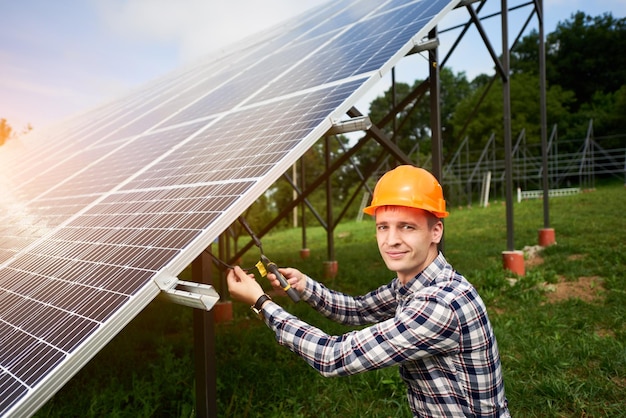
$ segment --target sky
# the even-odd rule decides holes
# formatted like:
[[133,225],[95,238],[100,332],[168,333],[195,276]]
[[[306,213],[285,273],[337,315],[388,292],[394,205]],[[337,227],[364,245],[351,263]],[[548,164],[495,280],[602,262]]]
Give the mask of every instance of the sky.
[[[37,130],[124,95],[135,88],[216,51],[225,50],[234,42],[326,2],[327,0],[54,0],[0,0],[0,116],[18,133],[29,124]],[[610,12],[614,18],[626,17],[626,0],[544,0],[545,33],[553,32],[558,22],[567,20],[578,10],[594,17]],[[465,72],[469,79],[481,73],[494,74],[493,63],[475,30],[465,38],[454,53],[447,66],[456,72]],[[403,60],[396,70],[396,80],[412,83],[416,78],[424,78],[427,70],[425,55],[415,55]],[[532,9],[526,7],[509,14],[509,37],[511,42]],[[496,17],[483,22],[495,50],[499,53],[502,49],[500,37],[500,19]],[[463,9],[453,12],[439,23],[439,31],[467,21],[469,15]],[[440,34],[440,59],[458,34],[458,30]],[[361,112],[368,112],[367,103],[388,87],[389,75],[385,83],[362,98]],[[499,9],[500,1],[489,0],[482,16]],[[509,0],[509,7],[522,4],[526,0]],[[529,28],[537,28],[536,18]]]

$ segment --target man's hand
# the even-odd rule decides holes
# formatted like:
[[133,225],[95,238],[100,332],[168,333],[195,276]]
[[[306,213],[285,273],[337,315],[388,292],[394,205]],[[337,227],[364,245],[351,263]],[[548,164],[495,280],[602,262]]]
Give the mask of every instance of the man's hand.
[[[279,272],[283,275],[293,289],[295,289],[298,293],[302,293],[306,287],[306,279],[305,275],[298,270],[293,268],[279,268]],[[271,285],[277,290],[283,290],[278,280],[274,274],[268,271],[267,277]]]
[[236,300],[252,305],[265,293],[261,286],[256,281],[253,274],[247,274],[238,266],[236,266],[227,273],[227,280],[228,288],[231,296]]

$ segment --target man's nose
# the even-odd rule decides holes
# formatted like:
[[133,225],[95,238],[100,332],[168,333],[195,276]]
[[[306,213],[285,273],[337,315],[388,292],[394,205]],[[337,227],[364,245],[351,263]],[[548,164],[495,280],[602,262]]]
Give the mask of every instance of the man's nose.
[[399,231],[397,228],[388,228],[387,240],[387,244],[391,246],[396,245],[400,242],[401,242]]

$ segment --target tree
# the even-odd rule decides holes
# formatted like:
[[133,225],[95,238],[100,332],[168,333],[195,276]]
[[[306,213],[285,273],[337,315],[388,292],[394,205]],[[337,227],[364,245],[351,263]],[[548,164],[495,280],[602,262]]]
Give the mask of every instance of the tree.
[[[480,97],[484,95],[484,89],[489,86],[482,81],[471,84],[478,86],[469,96],[459,102],[455,113],[451,119],[455,131],[459,131],[471,116],[466,132],[469,137],[470,148],[474,150],[482,150],[493,132],[501,142],[503,125],[502,119],[503,107],[502,88],[498,82],[492,85],[476,113],[472,113]],[[511,98],[511,127],[514,138],[523,128],[526,132],[527,144],[540,143],[540,136],[539,81],[537,75],[521,73],[512,75],[510,80]],[[571,123],[569,113],[569,106],[574,99],[572,92],[564,91],[559,85],[547,87],[546,96],[548,120],[558,121],[559,125],[567,127]]]
[[[610,13],[595,17],[588,16],[581,12],[577,12],[564,22],[559,22],[555,31],[547,35],[546,44],[546,77],[549,92],[557,93],[556,88],[560,88],[560,94],[552,94],[552,99],[548,99],[548,124],[557,123],[560,137],[584,138],[590,118],[594,120],[594,133],[600,136],[621,134],[626,131],[626,123],[623,99],[624,92],[623,87],[626,83],[626,55],[622,52],[626,44],[626,19],[614,19]],[[520,74],[538,75],[539,39],[537,31],[533,31],[517,44],[511,54],[511,69],[514,77]],[[607,147],[620,146],[618,138],[606,143]],[[559,103],[553,101],[559,97],[565,101]]]
[[0,146],[1,146],[10,138],[12,134],[12,130],[11,126],[7,123],[6,119],[2,118],[1,120],[0,118]]
[[[532,29],[530,33],[519,40],[510,53],[510,69],[513,74],[521,74],[519,73],[539,75],[539,35],[537,29]],[[549,49],[548,44],[545,49]]]
[[626,115],[626,83],[618,90],[612,93],[596,92],[589,103],[584,103],[575,115],[576,118],[572,120],[572,126],[568,132],[572,137],[579,138],[585,138],[587,133],[589,121],[593,120],[594,137],[604,137],[602,144],[603,148],[624,148],[624,134],[626,130],[626,123],[623,116]]
[[[430,154],[431,148],[430,141],[431,137],[430,122],[430,93],[427,91],[414,105],[401,110],[396,119],[396,130],[394,134],[394,126],[391,122],[387,126],[381,127],[387,136],[394,139],[399,148],[417,162],[424,161]],[[471,88],[464,72],[456,73],[444,67],[440,72],[440,109],[442,122],[443,142],[444,149],[448,151],[455,149],[458,145],[459,140],[455,135],[455,127],[451,122],[457,103],[471,93]],[[393,107],[393,91],[391,86],[385,93],[374,100],[370,105],[370,117],[373,122],[380,121]],[[373,143],[358,155],[364,171],[369,171],[372,163],[380,151],[380,148]],[[396,83],[395,89],[396,103],[400,102],[412,91],[422,84],[424,80],[416,80],[412,86],[405,83]]]
[[610,13],[595,17],[587,16],[581,11],[572,16],[570,21],[558,24],[556,30],[547,36],[551,46],[549,51],[550,63],[549,82],[561,85],[564,89],[574,91],[579,105],[591,102],[595,93],[599,91],[605,93],[617,91],[626,81],[626,55],[623,50],[626,45],[626,18],[614,19]]
[[[323,137],[309,149],[302,157],[298,164],[305,163],[305,179],[298,179],[298,187],[302,190],[307,189],[310,184],[321,176],[326,169],[325,164],[325,155],[326,149],[325,140]],[[293,186],[282,176],[269,188],[268,192],[271,197],[272,206],[276,215],[293,202]],[[355,182],[347,179],[351,173],[350,167],[346,167],[335,172],[330,178],[332,186],[332,196],[334,203],[338,206],[345,201],[350,189],[349,188]],[[317,211],[324,216],[326,209],[326,192],[324,187],[319,187],[306,198]],[[339,142],[347,143],[347,138],[342,136],[330,139],[330,155],[331,161],[340,156],[343,152]],[[290,218],[283,220],[282,226],[290,226]],[[296,176],[300,176],[300,167]],[[286,174],[291,175],[291,169]]]
[[31,125],[29,124],[26,125],[19,134],[7,123],[6,119],[2,118],[0,120],[0,146],[4,145],[8,140],[19,135],[23,135],[27,133],[33,129]]

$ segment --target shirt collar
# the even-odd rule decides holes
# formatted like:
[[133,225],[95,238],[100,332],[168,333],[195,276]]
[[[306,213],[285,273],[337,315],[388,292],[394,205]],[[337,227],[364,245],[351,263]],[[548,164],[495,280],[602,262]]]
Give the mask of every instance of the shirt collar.
[[417,292],[426,287],[430,286],[440,275],[440,274],[447,264],[447,261],[441,252],[439,252],[436,258],[421,272],[403,286],[398,279],[397,281],[398,289],[398,293],[402,296]]

